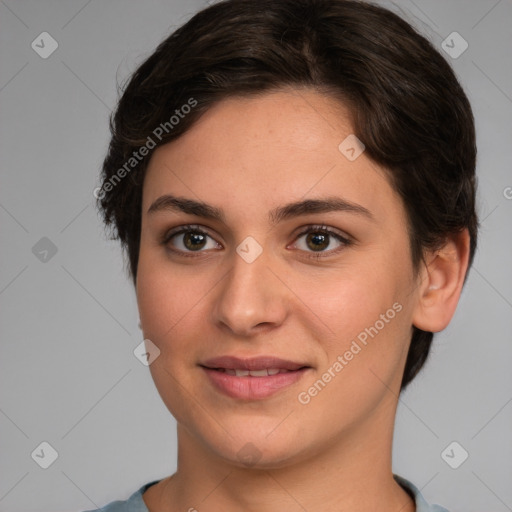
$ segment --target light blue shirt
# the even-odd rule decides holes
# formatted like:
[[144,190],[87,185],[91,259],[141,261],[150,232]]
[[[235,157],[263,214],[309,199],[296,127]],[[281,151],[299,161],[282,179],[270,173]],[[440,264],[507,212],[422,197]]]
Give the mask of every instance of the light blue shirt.
[[[84,511],[85,512],[149,512],[142,498],[144,492],[151,486],[159,482],[161,480],[155,480],[144,485],[130,496],[126,501],[114,501],[99,509]],[[425,500],[416,486],[404,478],[394,474],[395,480],[407,491],[412,495],[415,501],[416,508],[416,512],[448,512],[448,510],[438,505],[429,505]]]

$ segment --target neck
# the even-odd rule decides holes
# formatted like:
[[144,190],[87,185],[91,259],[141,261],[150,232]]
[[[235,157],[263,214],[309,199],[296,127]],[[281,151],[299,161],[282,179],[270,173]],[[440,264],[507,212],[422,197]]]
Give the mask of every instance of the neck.
[[410,496],[393,478],[391,465],[392,440],[396,403],[394,408],[386,405],[365,422],[354,426],[341,434],[339,439],[332,439],[322,447],[316,446],[294,458],[293,462],[265,468],[246,468],[225,459],[198,442],[196,438],[184,427],[178,423],[178,468],[176,473],[164,481],[158,498],[159,510],[228,512],[242,510],[249,512],[276,512],[284,509],[311,512],[329,510],[335,511],[348,510],[354,512],[387,511],[415,512],[415,505]]

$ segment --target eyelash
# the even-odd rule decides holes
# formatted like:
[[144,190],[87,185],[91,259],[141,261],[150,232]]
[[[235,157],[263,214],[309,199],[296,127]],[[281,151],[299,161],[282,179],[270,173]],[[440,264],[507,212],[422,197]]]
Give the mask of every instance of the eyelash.
[[[343,244],[342,246],[328,251],[312,252],[306,257],[318,260],[326,255],[330,256],[339,252],[348,246],[352,245],[353,241],[328,228],[324,225],[311,225],[308,226],[296,236],[296,240],[302,236],[311,233],[319,233],[331,236]],[[207,236],[213,239],[213,237],[206,231],[199,226],[195,225],[184,225],[165,233],[161,241],[162,245],[166,246],[169,251],[184,257],[201,257],[202,250],[196,251],[185,251],[174,249],[169,247],[169,243],[172,238],[178,235],[191,232]]]

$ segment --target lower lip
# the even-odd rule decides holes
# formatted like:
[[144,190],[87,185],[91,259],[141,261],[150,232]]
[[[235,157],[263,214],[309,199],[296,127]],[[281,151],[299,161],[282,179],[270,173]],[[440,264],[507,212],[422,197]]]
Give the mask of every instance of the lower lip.
[[215,388],[229,397],[248,400],[253,400],[264,399],[293,384],[302,378],[305,373],[309,368],[304,368],[297,370],[264,377],[255,377],[249,376],[239,377],[228,374],[224,372],[203,367],[204,371]]

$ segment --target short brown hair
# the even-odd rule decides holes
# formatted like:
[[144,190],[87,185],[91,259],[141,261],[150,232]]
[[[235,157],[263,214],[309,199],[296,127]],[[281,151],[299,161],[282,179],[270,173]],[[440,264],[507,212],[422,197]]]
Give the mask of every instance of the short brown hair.
[[[389,171],[390,181],[401,197],[407,212],[413,265],[417,271],[425,249],[435,249],[441,246],[447,235],[467,228],[470,235],[470,265],[476,248],[478,223],[475,207],[476,180],[475,175],[476,151],[474,120],[469,102],[450,66],[428,40],[397,15],[377,5],[353,0],[223,0],[199,12],[162,42],[130,78],[111,118],[111,142],[102,168],[102,186],[97,197],[104,221],[127,252],[131,277],[136,283],[141,225],[142,186],[146,167],[154,148],[174,140],[191,128],[201,115],[217,102],[227,97],[256,95],[289,86],[310,87],[340,100],[350,108],[354,133],[364,142],[366,155]],[[414,328],[402,382],[402,390],[413,379],[427,359],[434,333]]]

